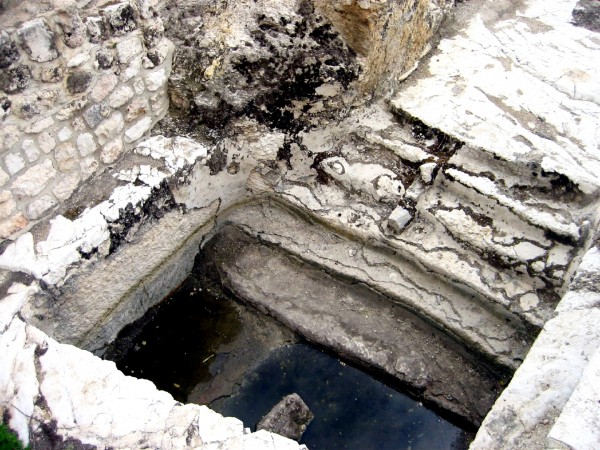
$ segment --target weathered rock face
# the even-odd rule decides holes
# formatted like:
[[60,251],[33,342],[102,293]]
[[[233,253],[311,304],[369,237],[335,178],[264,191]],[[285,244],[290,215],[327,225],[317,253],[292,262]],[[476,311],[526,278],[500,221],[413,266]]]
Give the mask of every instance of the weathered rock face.
[[[0,184],[12,194],[15,205],[12,215],[0,219],[0,238],[6,238],[54,212],[71,196],[82,181],[116,161],[133,142],[141,138],[167,110],[166,84],[171,65],[172,44],[164,38],[161,19],[150,14],[152,7],[147,1],[101,2],[26,2],[4,5],[7,10],[0,17],[2,32],[0,36],[0,121]],[[49,164],[52,169],[33,179],[28,175]],[[137,104],[145,100],[145,107],[139,108],[132,101],[135,94]]]
[[298,394],[294,393],[286,396],[271,409],[257,424],[257,430],[266,430],[294,440],[299,441],[310,423],[314,417],[313,414]]
[[[333,119],[345,105],[342,93],[347,93],[351,83],[358,78],[361,68],[355,54],[344,42],[334,28],[315,12],[312,2],[304,0],[282,4],[273,0],[237,2],[226,8],[219,8],[217,1],[208,14],[202,16],[203,23],[195,27],[175,52],[176,69],[171,77],[171,99],[173,104],[194,123],[202,123],[214,128],[223,128],[231,118],[243,115],[254,118],[260,123],[295,134],[300,129],[316,125],[322,120]],[[179,24],[167,21],[167,34],[178,38]],[[170,22],[175,29],[171,31]]]
[[428,48],[428,43],[439,26],[445,11],[454,2],[412,1],[380,3],[376,2],[315,2],[304,0],[281,4],[272,0],[244,1],[227,6],[219,2],[167,2],[164,10],[166,33],[179,44],[175,55],[176,69],[171,79],[171,104],[192,124],[202,124],[221,129],[231,118],[243,115],[254,118],[260,123],[294,134],[301,130],[323,125],[344,116],[349,107],[370,97],[384,84],[388,90],[405,72],[410,72]]

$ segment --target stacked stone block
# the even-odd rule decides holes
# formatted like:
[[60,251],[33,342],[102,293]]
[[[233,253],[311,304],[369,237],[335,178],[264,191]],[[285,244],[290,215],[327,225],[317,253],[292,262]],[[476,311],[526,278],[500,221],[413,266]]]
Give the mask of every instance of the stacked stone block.
[[131,0],[92,8],[57,10],[5,28],[0,33],[0,238],[12,237],[53,212],[91,175],[114,163],[162,117],[168,109],[167,82],[171,68],[172,44],[165,37],[162,23],[146,0]]

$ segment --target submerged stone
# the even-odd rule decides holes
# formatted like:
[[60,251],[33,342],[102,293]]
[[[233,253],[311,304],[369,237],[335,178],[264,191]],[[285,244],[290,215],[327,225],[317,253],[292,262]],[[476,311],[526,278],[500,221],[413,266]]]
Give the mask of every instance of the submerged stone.
[[294,393],[284,397],[261,419],[257,425],[257,430],[266,430],[299,441],[308,426],[314,417],[314,415],[298,394]]

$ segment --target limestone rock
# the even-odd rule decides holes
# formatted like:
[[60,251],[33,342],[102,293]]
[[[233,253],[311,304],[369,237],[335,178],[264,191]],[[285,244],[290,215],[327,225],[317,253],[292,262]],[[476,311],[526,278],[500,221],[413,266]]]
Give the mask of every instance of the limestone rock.
[[308,426],[314,417],[313,414],[298,394],[294,393],[286,396],[277,403],[257,424],[257,430],[266,430],[294,440],[299,441]]
[[47,132],[45,132],[38,135],[38,143],[40,147],[40,148],[46,155],[54,149],[56,145],[56,141],[55,140],[51,134]]
[[85,92],[91,84],[93,77],[90,72],[82,71],[78,71],[70,74],[67,79],[67,88],[71,94],[79,94]]
[[27,22],[22,25],[17,32],[18,35],[21,39],[23,45],[28,52],[32,60],[38,62],[45,62],[53,60],[59,56],[55,42],[55,33],[51,31],[44,19],[38,18]]
[[124,122],[123,115],[119,112],[115,110],[109,118],[105,120],[95,129],[95,133],[97,137],[99,145],[104,145],[108,141],[113,138],[119,133],[120,133],[124,126]]
[[27,217],[30,219],[38,219],[47,213],[52,208],[57,205],[57,200],[51,195],[44,195],[30,204],[27,209]]
[[25,217],[23,213],[17,213],[17,214],[1,222],[0,223],[0,238],[8,238],[14,233],[23,229],[28,225],[28,221]]
[[52,116],[48,116],[36,121],[30,125],[25,129],[26,132],[32,134],[38,134],[52,126],[55,122]]
[[32,167],[16,178],[12,185],[12,189],[14,194],[22,196],[27,196],[31,197],[36,195],[42,191],[47,183],[55,177],[56,173],[51,160],[45,160],[44,162]]
[[58,23],[62,29],[62,33],[61,35],[66,45],[71,48],[76,48],[81,46],[87,41],[87,28],[76,9],[72,9],[59,16]]
[[134,11],[129,2],[108,6],[104,11],[104,16],[112,35],[121,35],[129,33],[137,28]]
[[115,53],[113,49],[107,48],[103,48],[98,50],[95,57],[96,64],[99,69],[109,69],[112,67],[115,57]]
[[25,167],[25,161],[19,153],[11,153],[6,156],[4,160],[8,171],[11,176],[17,173]]
[[68,172],[72,170],[78,166],[78,157],[77,151],[74,145],[70,142],[66,142],[58,146],[57,146],[54,152],[56,161],[57,161],[58,169],[63,172]]
[[0,220],[3,220],[9,217],[15,210],[16,204],[10,192],[8,191],[0,191]]
[[26,156],[27,160],[30,162],[34,162],[39,158],[40,154],[38,149],[36,145],[33,140],[29,139],[25,139],[27,140],[24,140],[21,147]]
[[9,177],[4,171],[5,170],[0,169],[0,186],[4,186],[10,178]]
[[167,79],[166,73],[164,67],[158,70],[150,73],[145,77],[146,87],[149,91],[154,92],[160,88],[166,83]]
[[141,119],[125,131],[125,141],[129,143],[133,142],[139,139],[151,128],[152,122],[152,117],[147,116]]
[[67,174],[62,177],[54,187],[52,190],[52,192],[56,197],[59,201],[64,201],[68,199],[77,187],[81,178],[78,173],[75,171]]
[[13,94],[22,92],[29,87],[32,77],[31,71],[29,67],[25,65],[21,65],[16,67],[0,72],[0,89],[9,94]]
[[84,157],[95,152],[97,146],[91,133],[81,133],[77,138],[77,148],[81,156]]
[[116,161],[122,153],[124,149],[122,139],[120,138],[116,138],[104,144],[100,153],[100,160],[105,164],[110,164]]
[[128,64],[137,58],[140,58],[144,51],[143,46],[142,40],[137,36],[131,36],[117,43],[116,49],[118,61],[122,64]]
[[115,92],[113,92],[109,98],[109,105],[113,108],[118,108],[126,104],[134,95],[133,89],[126,85],[119,87]]
[[18,49],[16,45],[10,38],[8,34],[3,30],[0,34],[0,70],[8,67],[12,64],[19,60],[20,56]]
[[409,222],[413,219],[413,215],[406,209],[402,207],[397,207],[391,213],[387,220],[387,227],[397,233],[402,232]]
[[110,112],[110,108],[104,103],[101,103],[90,106],[83,114],[83,117],[85,121],[90,128],[94,129],[107,117]]
[[56,83],[62,80],[64,75],[64,69],[59,66],[55,67],[43,67],[41,70],[41,81],[48,83]]

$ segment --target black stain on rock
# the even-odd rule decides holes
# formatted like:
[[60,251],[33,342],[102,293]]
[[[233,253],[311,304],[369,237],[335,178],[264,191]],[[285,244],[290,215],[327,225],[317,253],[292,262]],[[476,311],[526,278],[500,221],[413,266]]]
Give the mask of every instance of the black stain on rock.
[[137,229],[145,222],[160,219],[167,212],[176,208],[177,204],[174,198],[169,184],[164,180],[159,186],[153,188],[150,197],[141,205],[133,205],[129,202],[124,209],[120,210],[119,219],[109,224],[110,242],[109,253],[113,253],[122,243],[130,239]]
[[86,91],[90,85],[93,77],[90,72],[78,71],[80,72],[75,72],[69,75],[67,79],[67,87],[68,91],[72,94],[78,94],[82,93]]
[[138,27],[135,18],[134,11],[131,5],[127,4],[124,4],[105,13],[105,18],[112,35],[122,35],[134,30]]
[[600,32],[600,1],[596,0],[580,0],[577,4],[572,13],[573,23],[578,26],[588,29],[595,32]]
[[31,71],[29,67],[25,65],[22,65],[17,67],[0,72],[0,89],[9,94],[13,94],[22,92],[29,87],[32,77]]
[[7,68],[12,64],[19,60],[20,56],[18,49],[15,43],[9,38],[7,34],[1,32],[0,37],[0,68]]
[[85,444],[79,440],[71,437],[66,438],[59,434],[57,423],[55,419],[54,419],[49,422],[40,422],[37,427],[37,428],[32,434],[32,448],[44,450],[94,450],[98,447],[90,444]]

